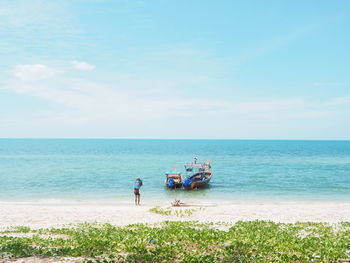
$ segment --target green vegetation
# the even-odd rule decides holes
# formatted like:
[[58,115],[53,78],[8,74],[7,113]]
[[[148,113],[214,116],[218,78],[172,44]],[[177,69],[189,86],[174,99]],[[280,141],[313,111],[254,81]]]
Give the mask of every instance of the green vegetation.
[[170,208],[172,207],[164,208],[159,207],[161,206],[157,206],[150,209],[149,210],[149,211],[154,213],[159,214],[170,216],[174,216],[183,217],[190,216],[194,213],[198,211],[204,210],[204,208],[192,208],[188,209],[178,208]]
[[148,210],[150,211],[150,212],[163,215],[169,215],[169,217],[172,213],[172,210],[169,208],[162,208],[159,206],[155,206],[157,207],[154,207]]
[[[342,223],[334,226],[323,223],[302,223],[290,224],[276,223],[269,221],[251,221],[239,222],[233,225],[221,224],[209,224],[194,222],[168,222],[152,225],[137,224],[121,227],[114,226],[109,224],[82,224],[72,228],[32,230],[25,228],[17,228],[13,230],[0,233],[0,258],[14,258],[31,256],[66,257],[84,258],[86,262],[341,262],[341,260],[350,260],[350,223]],[[14,237],[14,231],[22,230],[27,233],[25,237]],[[225,226],[226,230],[220,230]]]

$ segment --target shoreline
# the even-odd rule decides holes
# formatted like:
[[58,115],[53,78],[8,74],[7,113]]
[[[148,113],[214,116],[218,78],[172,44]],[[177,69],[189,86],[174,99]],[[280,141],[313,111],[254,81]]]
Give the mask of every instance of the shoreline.
[[[298,198],[292,197],[284,198],[270,197],[260,198],[247,196],[246,198],[240,197],[226,198],[222,197],[212,198],[193,196],[186,197],[182,196],[166,197],[161,196],[159,197],[145,197],[141,194],[141,203],[150,206],[171,204],[175,199],[179,199],[184,202],[189,203],[212,203],[229,205],[236,204],[245,204],[270,203],[268,204],[277,203],[288,203],[293,204],[295,203],[300,204],[305,203],[309,204],[311,203],[315,204],[334,203],[346,203],[350,204],[350,199],[336,198],[317,198],[319,197],[309,198],[300,197]],[[24,199],[20,198],[16,199],[0,199],[0,205],[114,205],[121,206],[123,205],[128,206],[134,204],[134,196],[132,194],[126,198],[53,198],[32,198]]]
[[[185,202],[196,206],[178,207],[171,207],[171,201],[167,200],[154,200],[154,202],[147,202],[147,200],[141,200],[141,206],[135,206],[132,200],[126,203],[98,203],[100,202],[90,203],[85,202],[79,203],[42,203],[22,202],[8,202],[0,201],[0,229],[5,229],[9,227],[22,226],[27,226],[36,229],[40,228],[63,227],[68,225],[86,222],[109,223],[120,226],[138,223],[156,223],[168,220],[171,221],[183,221],[216,222],[234,223],[238,221],[268,220],[276,222],[290,223],[299,222],[319,222],[338,223],[344,221],[350,221],[350,201],[325,201],[321,202],[299,201],[279,201],[235,201],[219,202],[216,200],[204,200],[199,202],[198,200],[187,201]],[[152,208],[158,206],[163,209],[170,207],[173,211],[182,210],[193,210],[191,215],[182,217],[174,215],[168,215],[158,214],[148,211]]]

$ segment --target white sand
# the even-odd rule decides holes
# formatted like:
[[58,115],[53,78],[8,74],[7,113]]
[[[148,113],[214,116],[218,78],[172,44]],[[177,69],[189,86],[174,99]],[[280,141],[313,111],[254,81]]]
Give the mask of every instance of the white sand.
[[[92,204],[86,203],[42,203],[4,202],[0,203],[0,230],[12,226],[27,226],[34,228],[61,227],[68,224],[74,224],[84,222],[88,222],[111,223],[117,225],[126,225],[136,223],[151,223],[160,222],[166,220],[197,220],[201,222],[228,222],[233,223],[240,220],[271,220],[277,222],[291,222],[302,221],[325,222],[335,223],[343,221],[350,221],[350,202],[291,202],[253,201],[245,202],[241,201],[224,203],[216,200],[203,203],[204,209],[195,212],[190,216],[182,217],[161,215],[150,212],[148,210],[158,204],[154,201],[136,207],[132,202],[128,203],[96,203]],[[161,207],[165,208],[170,206],[171,200],[162,202]],[[197,207],[186,207],[179,209],[199,208]]]

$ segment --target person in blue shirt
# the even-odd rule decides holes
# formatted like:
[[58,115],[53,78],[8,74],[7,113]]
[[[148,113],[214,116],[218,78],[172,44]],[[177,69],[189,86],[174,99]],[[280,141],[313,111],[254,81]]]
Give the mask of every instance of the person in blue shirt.
[[140,189],[142,185],[143,184],[141,179],[139,178],[137,178],[134,183],[134,187],[135,201],[135,205],[140,205]]

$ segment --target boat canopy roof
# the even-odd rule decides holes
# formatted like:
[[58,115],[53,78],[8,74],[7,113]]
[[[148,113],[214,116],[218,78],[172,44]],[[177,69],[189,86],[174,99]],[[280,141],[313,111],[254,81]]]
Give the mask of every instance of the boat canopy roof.
[[186,169],[190,168],[194,169],[198,168],[196,169],[210,169],[210,161],[206,161],[205,163],[187,163],[185,166]]
[[167,172],[166,175],[181,175],[181,172]]

